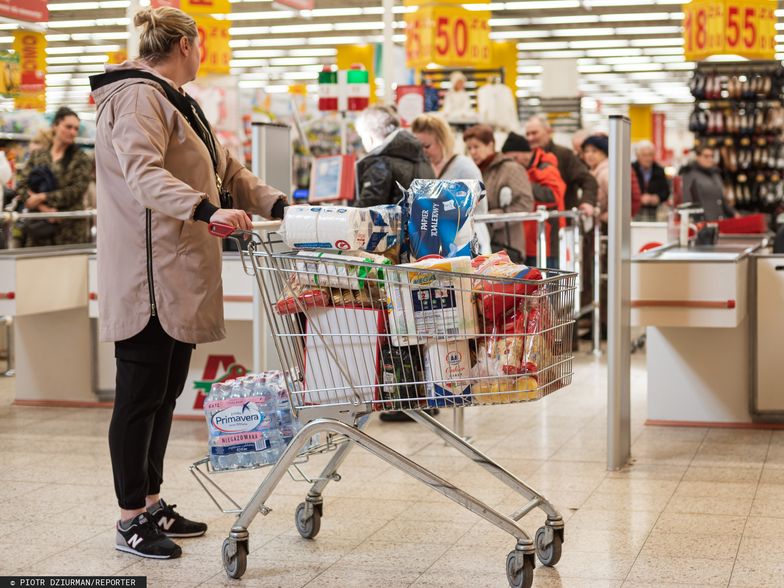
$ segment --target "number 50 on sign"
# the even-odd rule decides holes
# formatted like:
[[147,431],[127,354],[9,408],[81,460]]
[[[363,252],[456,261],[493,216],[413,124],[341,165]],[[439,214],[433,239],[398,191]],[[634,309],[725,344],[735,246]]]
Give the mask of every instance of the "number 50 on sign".
[[470,11],[458,6],[426,6],[418,9],[415,13],[406,15],[406,46],[407,66],[414,68],[424,67],[431,63],[443,66],[474,67],[488,64],[491,57],[489,30],[490,11]]

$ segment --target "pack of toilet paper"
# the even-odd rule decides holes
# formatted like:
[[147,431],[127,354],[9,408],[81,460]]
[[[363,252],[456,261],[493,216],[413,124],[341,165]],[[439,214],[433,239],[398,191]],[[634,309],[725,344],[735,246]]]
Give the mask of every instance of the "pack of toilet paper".
[[437,255],[448,258],[470,256],[474,230],[473,216],[476,205],[486,192],[483,183],[477,180],[428,180],[414,179],[404,200],[404,213],[407,217],[406,232],[408,243],[408,254],[413,261],[431,255]]
[[395,246],[399,241],[402,212],[398,206],[380,206],[369,208],[360,208],[336,206],[320,206],[298,205],[287,207],[280,232],[286,244],[294,249],[307,249],[357,251],[381,253]]

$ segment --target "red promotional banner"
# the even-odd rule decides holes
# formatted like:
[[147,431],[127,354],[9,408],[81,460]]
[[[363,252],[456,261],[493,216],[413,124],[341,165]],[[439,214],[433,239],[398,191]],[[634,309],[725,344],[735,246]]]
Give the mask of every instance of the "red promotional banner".
[[665,140],[666,130],[666,114],[662,112],[654,112],[652,115],[652,128],[653,142],[655,149],[655,160],[663,165],[667,159],[667,152]]
[[46,0],[0,0],[0,17],[4,17],[12,19],[33,22],[43,22],[48,21],[48,9]]
[[315,0],[277,0],[273,3],[280,5],[284,7],[291,8],[297,10],[312,10],[315,5]]

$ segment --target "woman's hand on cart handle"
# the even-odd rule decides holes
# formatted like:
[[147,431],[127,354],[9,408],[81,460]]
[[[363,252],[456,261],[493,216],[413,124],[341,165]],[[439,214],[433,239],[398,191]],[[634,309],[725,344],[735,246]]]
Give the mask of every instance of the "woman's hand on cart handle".
[[245,211],[236,209],[219,209],[214,212],[210,219],[210,224],[214,223],[228,225],[241,230],[248,231],[252,230],[251,219]]

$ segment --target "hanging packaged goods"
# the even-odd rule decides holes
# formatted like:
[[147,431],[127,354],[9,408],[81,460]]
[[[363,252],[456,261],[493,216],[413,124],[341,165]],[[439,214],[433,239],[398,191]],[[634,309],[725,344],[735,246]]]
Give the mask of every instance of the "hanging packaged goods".
[[777,20],[775,13],[778,3],[774,0],[695,0],[683,6],[684,14],[684,24],[683,31],[685,58],[689,61],[699,61],[711,56],[720,55],[739,55],[750,59],[769,60],[775,59],[775,27]]

